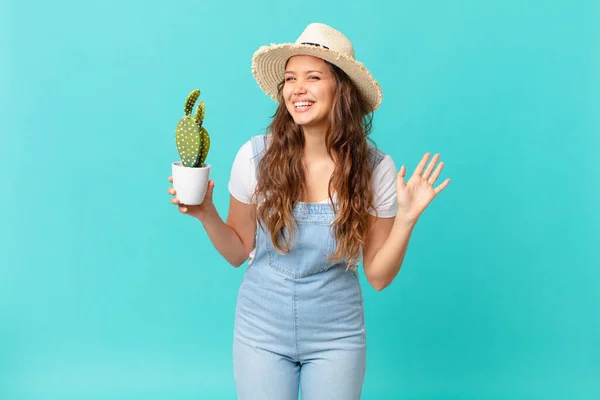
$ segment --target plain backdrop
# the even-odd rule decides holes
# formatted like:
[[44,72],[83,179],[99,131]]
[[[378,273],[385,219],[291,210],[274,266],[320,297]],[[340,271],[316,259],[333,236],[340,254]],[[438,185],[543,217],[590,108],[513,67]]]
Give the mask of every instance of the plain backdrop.
[[266,130],[276,104],[261,92],[251,73],[251,54],[263,44],[293,42],[310,22],[324,22],[344,32],[354,43],[356,54],[381,84],[385,99],[375,115],[372,139],[410,174],[425,152],[439,152],[446,165],[439,182],[450,176],[451,185],[433,201],[416,226],[401,273],[382,293],[371,289],[362,273],[368,341],[368,362],[362,399],[600,399],[600,240],[598,151],[600,147],[600,4],[596,1],[391,1],[387,0],[299,2],[259,0],[250,1],[2,0],[0,4],[0,290],[0,397],[4,400],[139,400],[235,399],[231,349],[236,295],[246,267],[232,268],[214,249],[199,222],[178,212],[167,192],[172,161],[178,160],[174,134],[187,94],[198,87],[206,104],[205,123],[213,141],[208,158],[216,185],[214,200],[223,219],[229,204],[227,185],[234,155],[247,139]]

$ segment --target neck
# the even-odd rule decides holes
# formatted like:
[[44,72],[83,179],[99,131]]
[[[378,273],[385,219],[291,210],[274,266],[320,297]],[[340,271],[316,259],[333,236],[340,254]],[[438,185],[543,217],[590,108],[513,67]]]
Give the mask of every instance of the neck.
[[301,129],[303,130],[305,146],[304,144],[304,156],[305,160],[312,160],[317,161],[326,159],[330,158],[326,151],[325,138],[325,129],[318,127],[307,127],[305,126]]

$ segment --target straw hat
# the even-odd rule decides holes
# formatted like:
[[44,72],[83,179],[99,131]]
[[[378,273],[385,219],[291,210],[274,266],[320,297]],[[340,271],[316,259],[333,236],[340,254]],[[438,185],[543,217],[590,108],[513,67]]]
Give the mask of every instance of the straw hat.
[[318,57],[335,65],[344,71],[358,87],[364,101],[374,110],[378,108],[382,99],[382,92],[380,86],[363,64],[355,60],[354,48],[349,39],[340,32],[327,25],[320,23],[310,23],[294,43],[274,44],[260,47],[254,54],[252,61],[252,72],[261,89],[274,100],[277,101],[278,84],[283,80],[286,62],[289,58],[296,55],[309,55]]

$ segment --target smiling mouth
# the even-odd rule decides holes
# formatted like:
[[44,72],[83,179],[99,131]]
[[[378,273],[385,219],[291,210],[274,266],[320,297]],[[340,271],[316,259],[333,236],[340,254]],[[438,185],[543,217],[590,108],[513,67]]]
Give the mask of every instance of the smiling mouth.
[[315,102],[309,101],[306,101],[302,102],[293,102],[295,110],[301,112],[308,110]]

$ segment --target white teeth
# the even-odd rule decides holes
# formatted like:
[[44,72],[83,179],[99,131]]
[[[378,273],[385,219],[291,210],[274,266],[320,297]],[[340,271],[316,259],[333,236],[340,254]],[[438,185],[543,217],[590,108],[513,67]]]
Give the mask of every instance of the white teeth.
[[296,102],[293,104],[297,107],[305,107],[310,106],[315,103],[311,102]]

